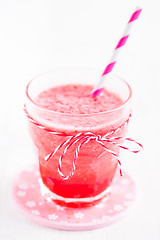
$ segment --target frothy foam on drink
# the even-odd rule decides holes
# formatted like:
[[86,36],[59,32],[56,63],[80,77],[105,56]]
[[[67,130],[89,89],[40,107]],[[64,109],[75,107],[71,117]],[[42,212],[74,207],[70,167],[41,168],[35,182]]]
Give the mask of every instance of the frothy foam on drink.
[[34,101],[39,105],[47,109],[57,112],[69,114],[90,114],[103,112],[112,110],[117,108],[121,106],[123,103],[119,96],[118,96],[113,93],[106,90],[103,91],[103,94],[95,98],[91,97],[91,93],[93,88],[93,86],[89,85],[78,85],[70,84],[68,85],[60,86],[52,88],[51,88],[40,93]]

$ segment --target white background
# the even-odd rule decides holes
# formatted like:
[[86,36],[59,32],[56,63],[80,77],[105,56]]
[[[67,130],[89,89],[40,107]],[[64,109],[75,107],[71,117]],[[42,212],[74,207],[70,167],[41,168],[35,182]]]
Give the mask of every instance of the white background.
[[[0,239],[8,240],[33,239],[48,239],[107,239],[131,240],[135,239],[160,240],[160,137],[160,109],[159,105],[160,101],[160,49],[159,45],[160,39],[159,27],[160,21],[160,0],[145,0],[141,1],[127,0],[66,0],[16,0],[0,0]],[[141,154],[135,155],[124,152],[121,156],[123,160],[123,166],[130,174],[136,183],[139,191],[138,200],[134,209],[129,215],[113,225],[97,230],[82,232],[68,232],[44,228],[31,222],[18,212],[14,205],[10,195],[12,179],[17,172],[34,161],[31,142],[27,132],[26,121],[23,111],[24,95],[25,87],[29,80],[39,73],[58,66],[88,66],[97,67],[103,70],[112,52],[123,31],[124,27],[136,5],[141,5],[143,11],[126,45],[121,54],[120,59],[113,72],[121,76],[130,83],[133,90],[133,116],[128,135],[143,143],[145,149]]]

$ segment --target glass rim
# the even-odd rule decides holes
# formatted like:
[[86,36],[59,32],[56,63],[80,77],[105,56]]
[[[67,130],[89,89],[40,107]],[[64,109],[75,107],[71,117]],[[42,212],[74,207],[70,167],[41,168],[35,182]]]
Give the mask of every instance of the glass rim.
[[[47,108],[40,105],[35,102],[29,94],[29,88],[33,81],[37,79],[42,76],[52,72],[59,71],[63,69],[67,70],[76,69],[74,68],[70,68],[66,67],[68,68],[56,68],[39,74],[32,78],[27,85],[25,89],[25,92],[28,100],[36,107],[40,109],[49,113],[50,113],[62,116],[74,116],[83,117],[96,116],[106,114],[110,114],[120,110],[127,105],[130,101],[132,97],[132,90],[129,84],[122,78],[115,74],[110,73],[112,74],[111,75],[121,80],[127,87],[129,91],[129,94],[126,100],[118,107],[111,110],[104,111],[102,112],[82,114],[78,113],[65,113],[54,111],[50,109],[47,109]],[[76,68],[79,69],[83,69],[81,68]],[[95,68],[91,68],[94,69],[95,71]],[[90,69],[88,68],[87,68],[85,69]]]

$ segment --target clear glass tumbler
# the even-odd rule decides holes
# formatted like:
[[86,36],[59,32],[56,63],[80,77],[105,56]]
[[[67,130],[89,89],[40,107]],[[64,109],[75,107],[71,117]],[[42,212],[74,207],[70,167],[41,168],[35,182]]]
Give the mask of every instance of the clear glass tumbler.
[[[46,89],[53,87],[71,83],[78,84],[87,84],[94,85],[99,77],[100,72],[94,69],[68,68],[64,69],[57,69],[40,75],[34,78],[26,87],[26,101],[25,105],[28,116],[29,131],[38,155],[39,167],[41,177],[40,182],[42,193],[48,200],[53,201],[59,204],[71,207],[78,207],[91,206],[101,199],[110,191],[112,181],[118,168],[118,163],[117,158],[112,152],[119,156],[119,147],[111,142],[103,141],[103,136],[114,137],[125,137],[128,124],[124,124],[128,121],[131,112],[130,101],[132,93],[129,85],[119,77],[111,75],[109,79],[106,81],[105,88],[116,94],[121,98],[123,102],[121,106],[115,109],[98,113],[90,114],[69,114],[52,111],[38,105],[34,100],[37,95]],[[66,145],[62,146],[57,152],[46,161],[46,157],[50,154],[65,141],[71,137],[81,133],[84,134],[93,134],[93,138],[91,139],[81,147],[76,162],[74,172],[70,178],[66,179],[62,178],[58,170],[60,158],[62,155]],[[81,140],[69,147],[62,160],[61,165],[61,170],[64,175],[69,175],[72,170],[76,152]],[[106,148],[100,144],[100,142],[106,146]],[[120,143],[122,139],[117,142]]]

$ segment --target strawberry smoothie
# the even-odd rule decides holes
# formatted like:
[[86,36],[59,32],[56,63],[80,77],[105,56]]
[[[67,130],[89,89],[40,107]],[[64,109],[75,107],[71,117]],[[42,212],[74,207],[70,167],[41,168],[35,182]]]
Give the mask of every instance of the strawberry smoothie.
[[[101,95],[95,98],[91,97],[93,86],[85,84],[67,84],[58,86],[46,88],[45,90],[39,92],[32,100],[36,108],[42,109],[43,111],[38,110],[35,114],[28,112],[32,119],[51,131],[55,132],[62,133],[62,136],[55,135],[43,129],[29,121],[29,131],[35,146],[36,146],[38,154],[40,174],[44,185],[56,196],[54,200],[61,204],[66,204],[71,207],[78,206],[85,206],[85,201],[80,203],[74,203],[74,199],[87,199],[87,205],[94,202],[94,197],[102,195],[111,184],[112,181],[118,166],[117,160],[113,155],[106,151],[104,147],[94,140],[91,140],[80,149],[78,157],[76,161],[76,167],[73,176],[65,181],[61,176],[58,171],[59,158],[63,154],[64,146],[53,156],[47,161],[45,161],[45,157],[49,154],[63,142],[68,139],[68,136],[73,136],[82,132],[92,132],[93,134],[103,136],[121,126],[128,119],[130,111],[122,111],[122,107],[124,104],[124,100],[118,94],[106,89],[105,88]],[[79,143],[76,143],[68,149],[62,161],[62,173],[68,176],[71,172],[76,149]],[[119,148],[110,143],[104,143],[107,147],[118,155],[119,155]],[[126,126],[116,133],[112,134],[112,137],[119,136],[123,137],[126,132]],[[65,199],[72,199],[69,203],[65,203]],[[59,200],[58,196],[64,198],[64,201]]]

